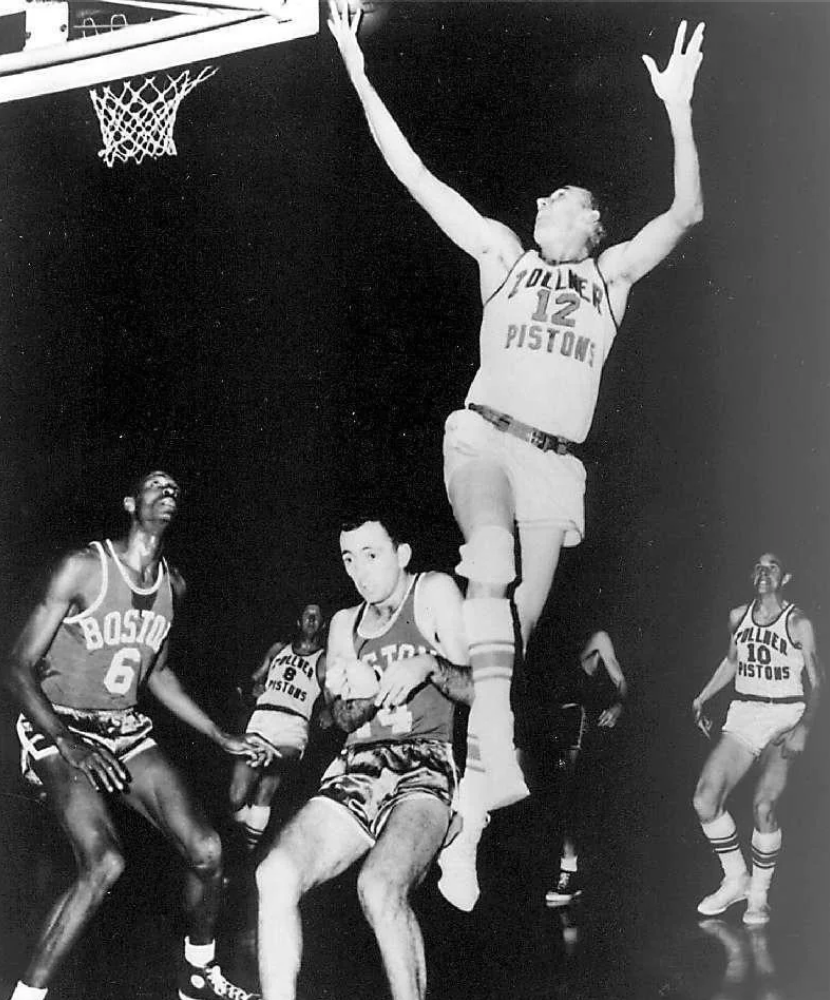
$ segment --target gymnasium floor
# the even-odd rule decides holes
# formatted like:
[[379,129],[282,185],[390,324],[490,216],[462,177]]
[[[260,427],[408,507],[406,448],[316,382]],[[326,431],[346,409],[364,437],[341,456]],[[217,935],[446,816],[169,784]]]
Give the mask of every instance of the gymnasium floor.
[[[830,993],[827,927],[828,872],[816,810],[827,789],[807,767],[794,785],[788,807],[793,815],[773,896],[773,920],[766,930],[745,931],[737,906],[723,919],[697,923],[694,904],[717,882],[717,871],[693,823],[684,788],[649,779],[648,766],[634,773],[622,763],[605,793],[601,836],[587,854],[593,858],[586,892],[580,905],[558,910],[545,907],[544,894],[556,862],[549,847],[557,826],[543,795],[494,815],[481,851],[482,900],[470,916],[449,908],[437,891],[433,870],[414,900],[426,940],[431,1000],[653,1000],[825,1000]],[[173,1000],[181,938],[178,907],[179,871],[170,851],[152,830],[126,815],[119,818],[129,860],[127,871],[50,993],[51,1000]],[[4,796],[5,877],[0,900],[3,915],[0,996],[7,996],[21,966],[37,918],[71,871],[71,861],[48,813],[18,788]],[[303,1000],[375,1000],[387,996],[374,941],[356,904],[354,872],[310,895],[303,905],[305,949],[299,996]],[[220,959],[230,976],[248,988],[256,985],[254,906],[250,883],[238,877],[231,885],[220,941]],[[734,812],[748,816],[749,799],[738,795]]]

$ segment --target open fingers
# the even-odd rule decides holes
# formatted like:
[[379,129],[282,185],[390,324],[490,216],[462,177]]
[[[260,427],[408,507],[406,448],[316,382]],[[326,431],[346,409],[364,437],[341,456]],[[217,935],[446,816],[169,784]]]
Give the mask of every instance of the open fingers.
[[82,763],[81,769],[95,789],[109,792],[123,791],[129,783],[129,774],[121,762],[105,748],[101,747],[94,750]]
[[687,22],[684,18],[680,23],[678,27],[674,43],[673,52],[673,56],[677,56],[682,55],[687,27]]

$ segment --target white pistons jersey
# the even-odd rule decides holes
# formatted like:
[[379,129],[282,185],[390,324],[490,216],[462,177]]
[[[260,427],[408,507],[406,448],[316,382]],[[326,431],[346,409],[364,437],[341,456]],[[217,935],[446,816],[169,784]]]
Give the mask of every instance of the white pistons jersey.
[[480,365],[465,402],[488,406],[536,428],[578,443],[584,441],[590,428],[598,396],[601,372],[618,329],[609,305],[606,285],[593,257],[579,262],[548,265],[535,250],[525,252],[512,268],[506,280],[484,305],[480,337]]
[[795,606],[791,604],[785,605],[780,614],[771,624],[757,625],[753,619],[754,602],[749,605],[734,634],[737,648],[738,665],[735,680],[735,692],[738,699],[744,696],[755,699],[792,701],[804,697],[803,678],[804,658],[801,650],[793,642],[789,634],[788,623]]
[[257,698],[256,709],[268,708],[280,710],[291,714],[300,715],[309,720],[316,700],[321,691],[317,676],[317,665],[323,649],[307,655],[296,654],[292,645],[288,644],[273,657],[269,665],[264,692]]

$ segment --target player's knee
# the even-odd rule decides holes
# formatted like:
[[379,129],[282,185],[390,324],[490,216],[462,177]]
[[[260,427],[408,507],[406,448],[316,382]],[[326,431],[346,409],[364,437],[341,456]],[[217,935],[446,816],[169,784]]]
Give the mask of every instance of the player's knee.
[[221,869],[222,859],[222,847],[220,837],[214,830],[204,830],[193,836],[188,846],[188,857],[190,865],[198,874],[209,878]]
[[754,799],[753,806],[753,812],[755,828],[763,832],[768,832],[777,828],[776,809],[776,800],[772,796],[761,794]]
[[511,532],[500,526],[488,525],[473,529],[469,539],[459,550],[461,559],[456,568],[457,573],[471,581],[492,586],[508,586],[516,576],[514,552],[514,538]]
[[373,926],[383,922],[400,909],[406,897],[406,889],[389,876],[388,872],[377,871],[370,866],[364,866],[358,877],[357,888],[359,901],[366,918]]
[[113,845],[108,845],[101,848],[83,860],[81,866],[81,879],[91,888],[93,895],[102,897],[113,887],[123,873],[125,866],[125,860],[123,854]]
[[260,863],[256,870],[256,882],[261,901],[272,902],[281,898],[289,899],[293,902],[299,899],[301,892],[299,875],[296,865],[288,853],[276,847]]
[[701,780],[696,787],[693,797],[693,806],[700,822],[706,823],[714,821],[722,811],[722,800],[716,789],[709,781]]

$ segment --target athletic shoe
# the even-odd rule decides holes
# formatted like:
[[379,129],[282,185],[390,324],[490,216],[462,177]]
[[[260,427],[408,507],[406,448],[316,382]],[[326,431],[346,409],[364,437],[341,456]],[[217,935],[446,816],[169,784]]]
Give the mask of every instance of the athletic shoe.
[[471,912],[479,899],[480,891],[477,876],[477,849],[483,829],[489,821],[489,816],[485,816],[483,824],[466,820],[462,830],[439,852],[438,863],[442,873],[438,883],[439,891],[450,904],[464,912]]
[[760,927],[766,925],[770,919],[770,908],[767,902],[766,896],[758,896],[750,895],[748,898],[748,905],[743,915],[742,920],[745,925],[751,927]]
[[186,963],[180,978],[178,994],[179,1000],[227,1000],[262,1000],[260,994],[250,992],[233,984],[224,977],[218,964],[212,963],[204,967],[194,966]]
[[567,905],[582,895],[582,881],[578,872],[563,870],[560,870],[556,886],[547,892],[545,898],[546,904],[554,907]]
[[697,908],[698,913],[705,916],[716,916],[726,911],[730,906],[747,898],[749,879],[747,873],[736,877],[724,878],[718,890],[703,899],[699,904]]

